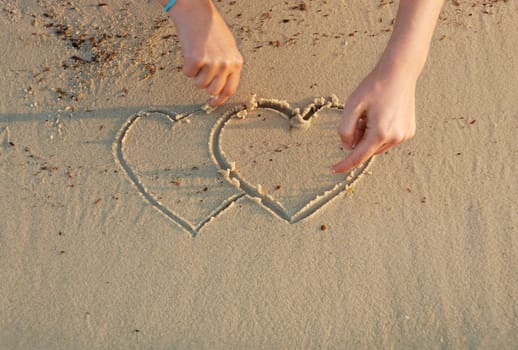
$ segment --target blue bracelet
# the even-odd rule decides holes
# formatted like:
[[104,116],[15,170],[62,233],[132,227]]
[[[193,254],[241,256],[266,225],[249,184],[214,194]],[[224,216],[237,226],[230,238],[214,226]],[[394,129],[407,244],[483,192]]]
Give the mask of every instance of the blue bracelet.
[[171,0],[167,3],[168,4],[164,6],[164,11],[167,12],[171,9],[171,8],[176,2],[176,0]]

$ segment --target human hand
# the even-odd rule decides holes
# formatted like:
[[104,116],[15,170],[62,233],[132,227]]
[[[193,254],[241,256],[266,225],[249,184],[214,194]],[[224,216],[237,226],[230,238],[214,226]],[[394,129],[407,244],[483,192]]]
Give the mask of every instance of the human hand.
[[234,37],[217,10],[211,0],[179,0],[169,12],[175,24],[183,50],[184,59],[183,70],[184,74],[193,79],[194,84],[197,88],[206,90],[211,97],[208,104],[212,107],[219,106],[228,100],[236,91],[239,83],[241,70],[243,65],[243,58],[237,47]]
[[415,92],[416,78],[404,70],[380,65],[368,75],[351,95],[344,108],[342,119],[338,127],[338,132],[343,147],[353,151],[345,158],[330,169],[334,173],[346,172],[362,164],[372,156],[383,152],[413,137],[415,133]]

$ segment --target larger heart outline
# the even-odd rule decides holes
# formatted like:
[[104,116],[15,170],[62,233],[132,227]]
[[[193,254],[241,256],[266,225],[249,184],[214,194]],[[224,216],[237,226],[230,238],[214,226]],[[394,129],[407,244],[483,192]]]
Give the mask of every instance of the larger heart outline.
[[240,198],[247,194],[241,191],[222,200],[221,204],[217,207],[203,220],[196,224],[190,222],[161,201],[149,191],[138,175],[131,166],[123,150],[125,141],[131,128],[136,124],[139,119],[144,118],[153,113],[160,113],[172,123],[177,123],[190,117],[198,111],[185,115],[173,113],[162,110],[145,110],[134,114],[129,117],[119,130],[112,145],[113,153],[116,161],[123,170],[129,180],[136,188],[142,197],[157,210],[191,234],[193,238],[197,235],[202,228]]
[[343,180],[339,181],[332,187],[317,195],[299,210],[291,214],[277,201],[272,196],[264,194],[258,187],[251,183],[238,172],[235,161],[227,159],[221,147],[221,135],[226,124],[234,118],[245,119],[248,112],[259,108],[273,110],[284,116],[291,126],[300,127],[311,127],[311,120],[317,117],[319,112],[327,108],[341,111],[344,107],[334,95],[328,98],[318,98],[302,111],[293,107],[285,101],[269,99],[257,99],[253,96],[249,103],[221,116],[217,121],[211,132],[209,146],[214,161],[225,175],[225,177],[229,182],[243,191],[277,216],[291,224],[296,223],[310,216],[338,195],[349,188],[366,172],[372,161],[372,157],[367,161],[352,171],[344,175]]

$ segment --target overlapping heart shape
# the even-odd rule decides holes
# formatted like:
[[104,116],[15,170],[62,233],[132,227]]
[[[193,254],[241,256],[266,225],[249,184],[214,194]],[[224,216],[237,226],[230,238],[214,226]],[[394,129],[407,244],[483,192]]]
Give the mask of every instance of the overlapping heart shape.
[[330,175],[329,164],[345,155],[336,142],[336,127],[343,107],[335,97],[317,99],[302,111],[292,108],[287,102],[268,99],[253,99],[248,103],[222,115],[214,121],[214,117],[201,110],[185,116],[158,110],[141,112],[131,116],[121,128],[113,144],[114,155],[119,164],[143,197],[153,206],[189,232],[193,237],[211,220],[243,196],[249,196],[270,212],[289,223],[295,223],[310,216],[356,181],[369,165],[370,160],[349,174]]

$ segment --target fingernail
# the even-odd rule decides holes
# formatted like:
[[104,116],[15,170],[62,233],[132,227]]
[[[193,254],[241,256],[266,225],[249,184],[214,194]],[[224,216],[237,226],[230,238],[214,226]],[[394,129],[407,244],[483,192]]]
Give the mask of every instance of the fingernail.
[[217,96],[211,96],[211,98],[210,98],[208,103],[213,106],[215,106],[215,102],[216,104],[219,98],[219,95],[215,95]]

